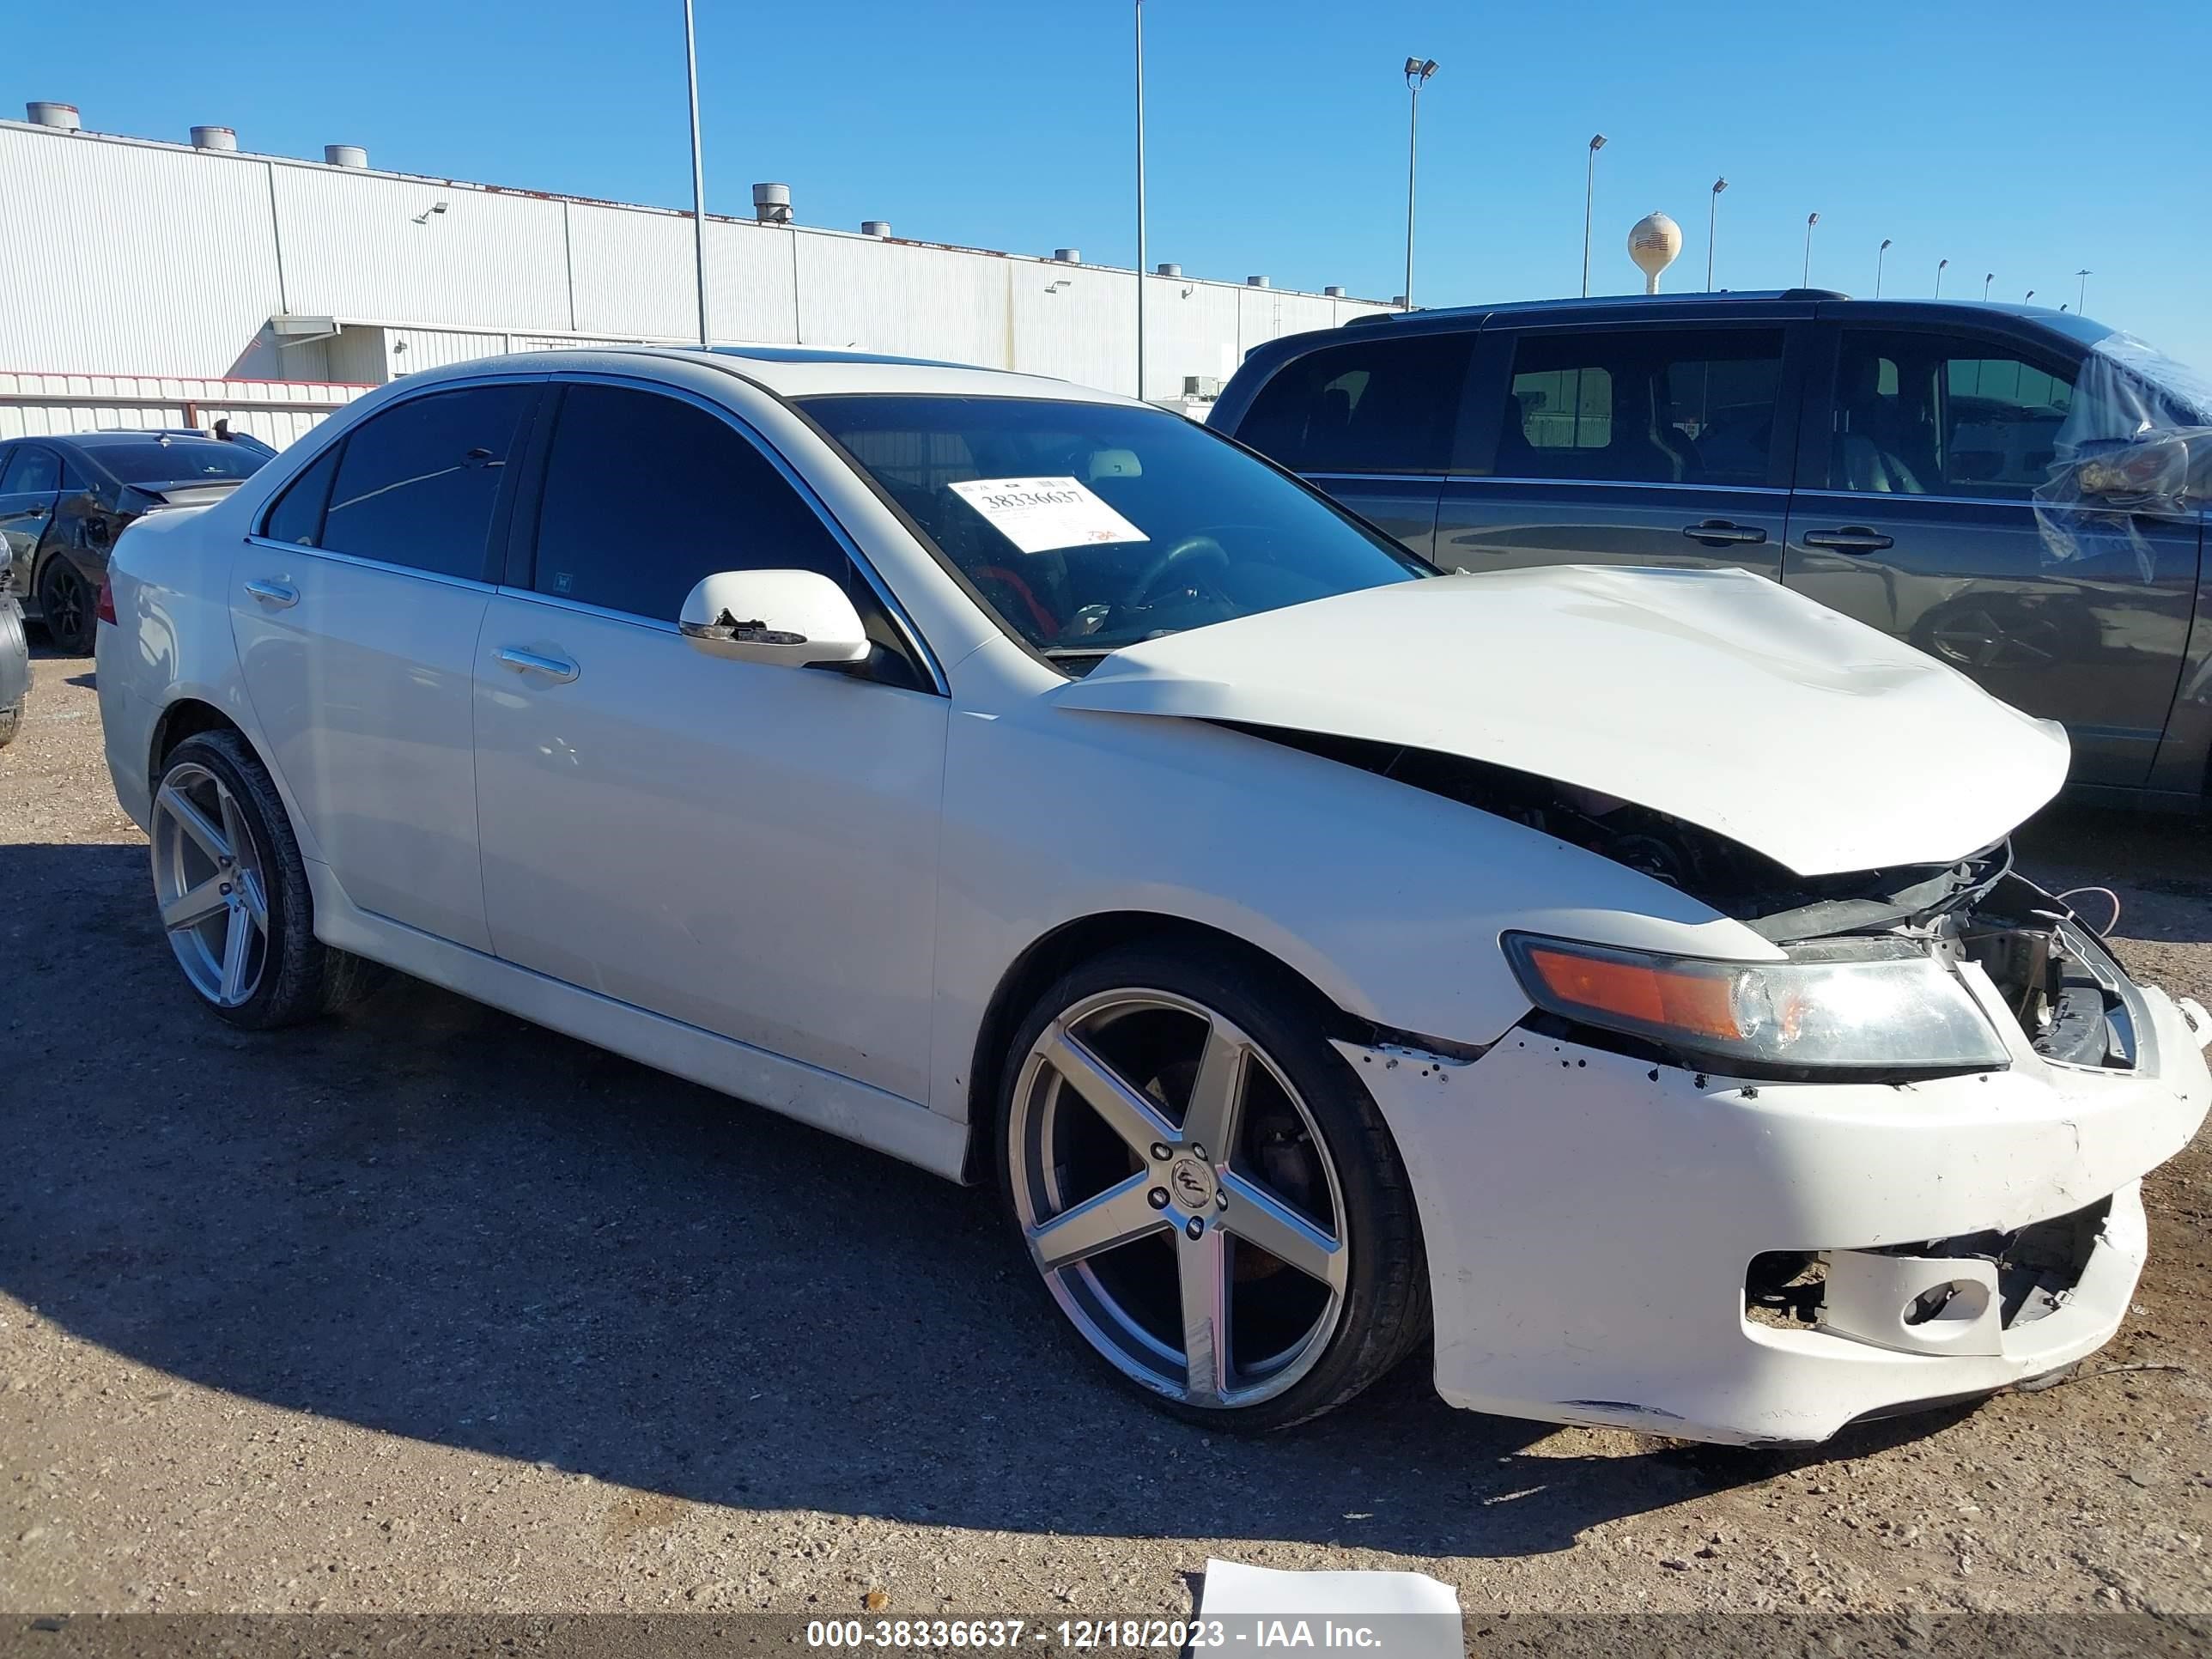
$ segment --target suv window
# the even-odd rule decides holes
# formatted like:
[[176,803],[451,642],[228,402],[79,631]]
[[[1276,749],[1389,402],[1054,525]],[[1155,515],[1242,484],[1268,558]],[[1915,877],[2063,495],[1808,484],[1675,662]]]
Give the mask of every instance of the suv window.
[[1517,339],[1493,473],[1502,477],[1741,485],[1767,484],[1784,346],[1782,330],[1666,330],[1632,328],[1586,334],[1530,333]]
[[355,556],[454,577],[484,579],[488,535],[503,473],[514,449],[519,427],[538,389],[531,385],[503,385],[471,387],[416,398],[372,416],[346,435],[319,545]]
[[662,394],[580,383],[566,387],[549,455],[538,529],[532,586],[542,593],[672,623],[696,581],[718,571],[801,568],[819,572],[848,587],[848,560],[820,518],[757,449],[726,422],[696,405]]
[[35,445],[18,446],[9,461],[4,478],[0,478],[0,489],[9,493],[51,493],[59,489],[61,471],[58,458],[50,450]]
[[1467,334],[1425,334],[1391,338],[1378,330],[1376,337],[1314,351],[1285,365],[1261,388],[1235,435],[1294,471],[1353,473],[1442,471],[1445,466],[1471,346]]
[[1832,422],[1829,483],[1837,489],[1901,494],[1940,494],[2024,500],[2048,478],[2058,432],[2070,408],[2074,378],[2054,362],[2030,360],[1996,343],[1931,333],[1848,330],[1842,334]]

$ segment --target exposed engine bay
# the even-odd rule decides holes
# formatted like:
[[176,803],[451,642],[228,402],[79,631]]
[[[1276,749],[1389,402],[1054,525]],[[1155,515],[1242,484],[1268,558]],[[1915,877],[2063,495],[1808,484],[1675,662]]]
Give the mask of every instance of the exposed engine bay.
[[1808,878],[1742,844],[1680,818],[1614,797],[1504,767],[1427,750],[1242,725],[1237,729],[1378,775],[1526,825],[1680,889],[1785,949],[1875,934],[1915,939],[1951,961],[1971,961],[1989,975],[2039,1054],[2065,1064],[2124,1068],[2136,1065],[2142,1024],[2127,977],[2094,929],[2063,902],[2013,872],[2009,841],[2001,841],[1954,864],[1903,866]]

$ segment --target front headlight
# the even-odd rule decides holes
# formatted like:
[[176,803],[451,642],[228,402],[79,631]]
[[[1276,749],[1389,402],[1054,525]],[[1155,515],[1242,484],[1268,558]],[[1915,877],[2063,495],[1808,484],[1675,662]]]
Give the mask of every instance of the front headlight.
[[1802,949],[1784,962],[1743,963],[1676,957],[1510,933],[1503,940],[1522,987],[1540,1008],[1572,1020],[1645,1039],[1689,1055],[1775,1067],[1887,1072],[1990,1069],[2007,1064],[2007,1048],[1954,972],[1907,940],[1856,941]]

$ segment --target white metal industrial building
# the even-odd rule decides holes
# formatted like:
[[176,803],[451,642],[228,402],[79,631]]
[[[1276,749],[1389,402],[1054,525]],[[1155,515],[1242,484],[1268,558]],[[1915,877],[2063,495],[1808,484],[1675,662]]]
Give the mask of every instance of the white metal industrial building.
[[[209,422],[217,416],[282,444],[363,388],[416,369],[511,349],[696,338],[698,313],[690,214],[369,169],[360,149],[333,144],[320,161],[245,152],[228,128],[197,128],[184,144],[84,131],[71,106],[33,104],[27,122],[0,122],[0,193],[12,223],[70,229],[0,239],[0,433]],[[897,239],[880,222],[848,233],[796,223],[779,187],[765,186],[752,221],[708,216],[706,235],[711,329],[718,343],[789,343],[896,352],[1039,373],[1134,393],[1137,274],[1082,263],[1073,248],[1041,258]],[[1259,342],[1386,308],[1342,296],[1190,278],[1168,265],[1146,278],[1146,393],[1158,400],[1205,394]]]

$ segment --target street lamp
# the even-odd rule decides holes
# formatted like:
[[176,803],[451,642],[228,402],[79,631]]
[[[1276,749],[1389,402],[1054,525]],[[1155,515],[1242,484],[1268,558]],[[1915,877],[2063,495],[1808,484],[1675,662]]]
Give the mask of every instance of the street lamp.
[[1887,252],[1893,244],[1892,239],[1884,238],[1879,246],[1877,259],[1877,276],[1875,289],[1875,297],[1878,299],[1881,292],[1883,264]]
[[702,348],[710,345],[709,308],[704,235],[703,172],[701,143],[696,41],[692,0],[684,0],[684,15],[690,106],[691,152],[695,199],[695,258],[696,278],[699,340]]
[[1414,241],[1418,98],[1422,85],[1438,70],[1437,61],[1409,56],[1405,61],[1404,74],[1410,94],[1405,295],[1405,306],[1409,311],[1412,307]]
[[1815,211],[1808,214],[1807,222],[1803,271],[1800,285],[1809,287],[1809,264],[1813,230],[1819,222],[1820,215]]
[[2084,311],[2086,305],[2086,278],[2087,275],[2094,274],[2090,270],[2084,268],[2075,273],[2079,281],[2075,309],[2077,313]]
[[1713,289],[1714,261],[1714,247],[1717,227],[1717,198],[1728,186],[1728,181],[1724,176],[1717,179],[1711,187],[1709,228],[1707,272],[1707,291],[1711,292]]
[[1593,136],[1589,143],[1588,166],[1586,173],[1585,230],[1583,254],[1582,295],[1586,297],[1589,291],[1589,277],[1595,159],[1596,155],[1607,143],[1606,137],[1601,133]]
[[2030,288],[2024,295],[2023,303],[2032,301],[2036,291]]
[[1987,301],[1990,286],[1993,282],[1993,273],[1990,273],[1985,276],[1984,291],[1984,299]]
[[1947,258],[1940,260],[1936,270],[1935,288],[1935,297],[1940,298],[1942,280],[1944,270],[1948,266],[1948,261]]

